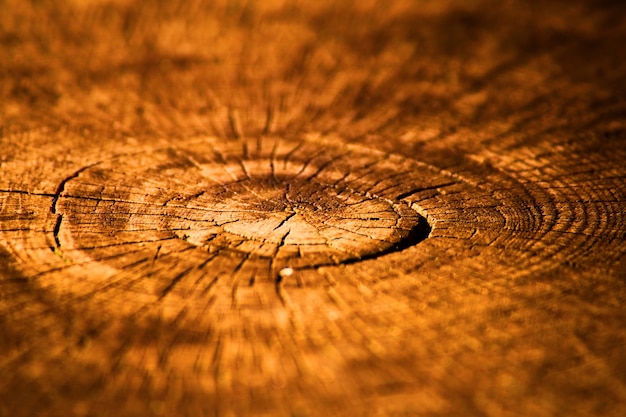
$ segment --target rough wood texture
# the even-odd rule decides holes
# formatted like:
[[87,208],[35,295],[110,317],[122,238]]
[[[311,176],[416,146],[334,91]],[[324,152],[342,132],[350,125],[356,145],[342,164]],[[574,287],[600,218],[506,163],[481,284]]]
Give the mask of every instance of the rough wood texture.
[[268,1],[0,0],[0,416],[263,416],[625,416],[626,407],[626,9],[620,1]]

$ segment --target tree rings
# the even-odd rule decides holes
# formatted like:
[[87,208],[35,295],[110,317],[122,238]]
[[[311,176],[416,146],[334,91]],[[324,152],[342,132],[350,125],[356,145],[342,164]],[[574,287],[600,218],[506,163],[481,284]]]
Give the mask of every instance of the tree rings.
[[409,182],[414,185],[415,167],[400,158],[357,147],[335,146],[327,140],[322,143],[269,138],[229,141],[201,138],[146,153],[130,153],[90,165],[65,181],[52,209],[59,216],[55,233],[57,249],[69,258],[78,251],[83,254],[108,247],[114,252],[121,244],[128,249],[163,239],[173,238],[204,251],[206,258],[222,257],[255,263],[270,276],[279,277],[278,271],[284,268],[303,269],[354,262],[375,257],[416,244],[428,236],[431,228],[425,218],[398,197]]

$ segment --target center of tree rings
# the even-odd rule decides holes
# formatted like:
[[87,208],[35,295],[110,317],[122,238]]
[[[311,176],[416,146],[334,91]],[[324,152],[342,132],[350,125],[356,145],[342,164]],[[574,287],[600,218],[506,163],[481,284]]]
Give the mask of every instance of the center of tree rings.
[[85,168],[67,182],[57,204],[62,221],[58,240],[62,250],[71,243],[75,250],[94,232],[100,236],[98,245],[133,245],[173,236],[215,257],[267,260],[277,273],[286,268],[293,270],[348,263],[371,258],[410,246],[427,237],[430,228],[425,219],[406,203],[393,197],[400,193],[392,186],[411,172],[382,154],[356,148],[332,146],[325,142],[297,141],[263,138],[251,140],[224,141],[201,139],[150,153],[126,154]]
[[[207,192],[197,197],[195,202],[211,209],[202,216],[206,227],[177,232],[194,245],[207,247],[209,251],[234,251],[253,256],[275,259],[296,268],[335,264],[371,257],[401,245],[404,240],[412,238],[420,224],[421,216],[404,204],[398,204],[319,182],[313,179],[302,179],[280,175],[276,177],[252,177],[210,188]],[[180,221],[176,220],[169,224],[180,226]]]

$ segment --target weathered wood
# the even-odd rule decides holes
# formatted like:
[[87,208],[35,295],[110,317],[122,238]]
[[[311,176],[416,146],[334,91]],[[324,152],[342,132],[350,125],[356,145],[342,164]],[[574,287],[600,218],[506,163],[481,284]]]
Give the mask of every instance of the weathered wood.
[[626,416],[626,58],[626,8],[618,2],[568,1],[537,5],[519,1],[355,2],[225,1],[0,1],[0,382],[0,416],[270,415],[563,416]]

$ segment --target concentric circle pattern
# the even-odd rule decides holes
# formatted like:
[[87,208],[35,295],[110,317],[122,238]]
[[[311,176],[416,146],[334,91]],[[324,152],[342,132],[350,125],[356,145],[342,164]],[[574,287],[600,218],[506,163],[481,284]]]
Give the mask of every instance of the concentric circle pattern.
[[406,175],[402,172],[381,172],[374,155],[359,151],[345,153],[331,146],[321,152],[310,144],[266,138],[262,140],[226,143],[208,139],[195,142],[192,147],[167,148],[142,157],[130,155],[99,163],[82,171],[65,184],[54,209],[60,217],[58,228],[60,250],[91,250],[119,245],[131,248],[140,236],[152,235],[155,240],[175,237],[205,250],[207,257],[218,256],[234,257],[251,262],[269,261],[274,274],[285,266],[298,269],[352,262],[373,257],[415,244],[426,237],[430,228],[425,219],[403,202],[389,198],[388,194],[371,193],[377,184],[373,178]]
[[495,417],[626,417],[626,334],[624,327],[626,288],[626,31],[623,1],[478,1],[106,0],[36,1],[4,0],[0,14],[0,417],[65,416],[288,417],[342,416]]

